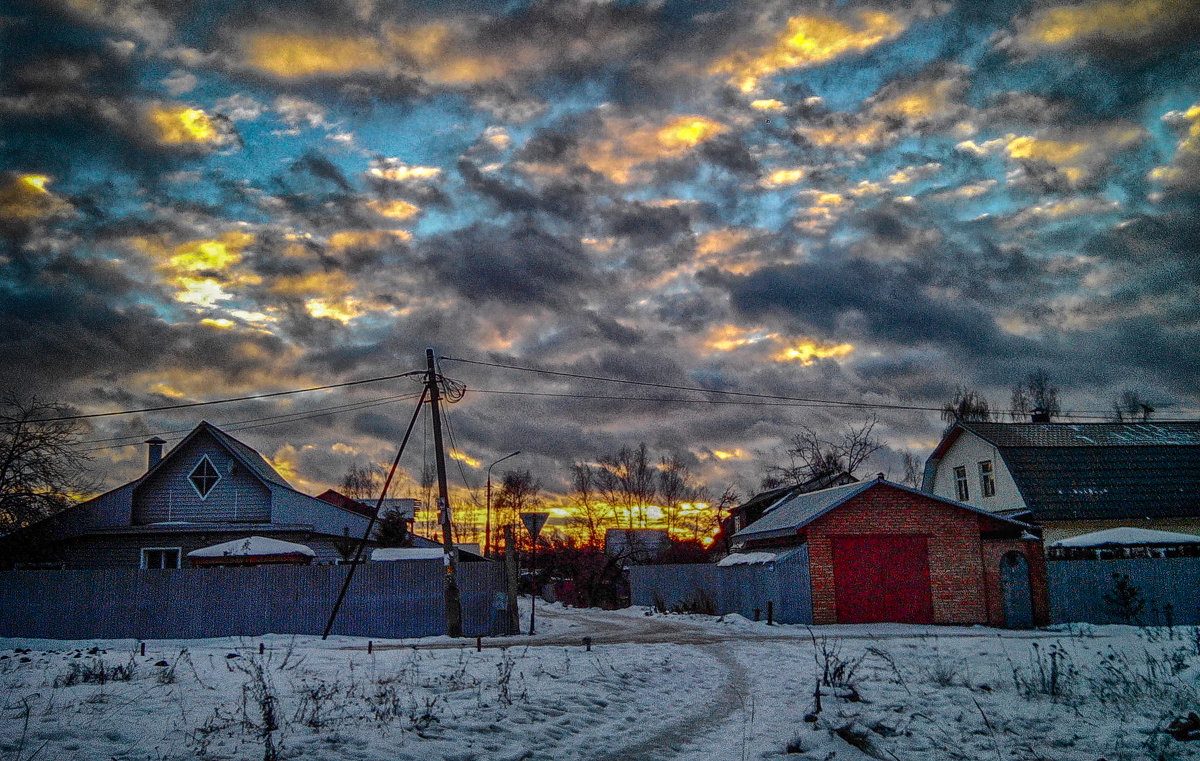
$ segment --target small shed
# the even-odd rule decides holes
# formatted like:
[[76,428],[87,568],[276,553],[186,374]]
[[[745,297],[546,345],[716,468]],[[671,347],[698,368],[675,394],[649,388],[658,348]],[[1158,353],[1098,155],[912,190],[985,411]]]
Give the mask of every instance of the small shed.
[[313,549],[305,545],[259,536],[250,536],[191,551],[187,555],[193,567],[249,566],[275,564],[290,565],[310,565],[316,554]]
[[880,478],[787,497],[768,507],[760,519],[731,537],[737,553],[779,552],[805,546],[810,590],[798,590],[797,594],[811,593],[812,622],[818,624],[887,622],[1025,627],[1049,623],[1049,607],[1041,542],[1026,524]]

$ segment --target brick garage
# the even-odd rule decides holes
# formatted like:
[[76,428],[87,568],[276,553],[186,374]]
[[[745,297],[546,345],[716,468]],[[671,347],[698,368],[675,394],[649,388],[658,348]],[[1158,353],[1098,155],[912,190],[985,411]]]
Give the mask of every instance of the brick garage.
[[808,545],[813,623],[822,624],[888,621],[961,625],[984,624],[998,626],[1044,625],[1049,622],[1045,570],[1040,540],[1031,536],[1025,524],[880,479],[795,496],[769,508],[761,519],[733,536],[735,546],[746,552]]

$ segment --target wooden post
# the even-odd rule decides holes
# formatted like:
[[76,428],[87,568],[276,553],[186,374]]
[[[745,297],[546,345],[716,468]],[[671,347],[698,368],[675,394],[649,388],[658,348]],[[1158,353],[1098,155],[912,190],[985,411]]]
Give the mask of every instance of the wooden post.
[[436,370],[433,348],[427,348],[427,388],[429,393],[435,446],[435,460],[439,492],[439,502],[446,570],[445,587],[445,610],[448,636],[459,637],[463,635],[461,599],[457,581],[457,552],[453,543],[451,509],[448,496],[448,489],[439,404],[440,399],[439,380]]
[[514,527],[510,524],[504,527],[505,547],[504,562],[506,573],[508,610],[507,611],[508,621],[507,632],[513,634],[519,634],[520,626],[517,602],[519,590],[519,576]]
[[773,601],[767,601],[767,625],[773,625],[774,610],[773,605]]

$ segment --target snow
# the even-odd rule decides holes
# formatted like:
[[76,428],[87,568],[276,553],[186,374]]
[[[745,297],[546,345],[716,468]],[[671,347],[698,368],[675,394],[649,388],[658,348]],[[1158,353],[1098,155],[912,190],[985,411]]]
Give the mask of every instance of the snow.
[[[485,639],[480,653],[471,639],[373,640],[350,637],[283,636],[148,641],[144,657],[133,640],[79,641],[0,639],[0,759],[354,759],[465,761],[668,759],[711,761],[772,758],[811,761],[868,759],[1049,759],[1073,761],[1200,758],[1200,743],[1175,741],[1162,730],[1200,705],[1200,632],[1195,629],[1142,629],[1124,626],[1065,626],[1030,632],[892,624],[859,626],[769,626],[737,616],[663,615],[641,607],[612,611],[570,609],[537,601],[537,634]],[[827,665],[851,671],[847,687],[820,686],[821,711],[816,712],[814,692]],[[102,671],[115,677],[104,683],[83,680]],[[528,625],[529,598],[521,600],[522,622]]]
[[736,553],[729,555],[721,560],[716,564],[720,567],[727,567],[737,565],[743,565],[762,564],[770,562],[774,562],[777,558],[777,554],[768,552],[748,552],[746,553]]
[[444,548],[380,548],[372,550],[371,561],[403,561],[426,560],[442,560],[444,556]]
[[243,539],[238,539],[199,549],[187,553],[188,557],[262,556],[300,554],[315,558],[316,553],[308,546],[260,536],[250,536]]
[[1069,547],[1080,548],[1110,546],[1199,544],[1200,536],[1182,533],[1127,527],[1117,527],[1052,542],[1051,547]]

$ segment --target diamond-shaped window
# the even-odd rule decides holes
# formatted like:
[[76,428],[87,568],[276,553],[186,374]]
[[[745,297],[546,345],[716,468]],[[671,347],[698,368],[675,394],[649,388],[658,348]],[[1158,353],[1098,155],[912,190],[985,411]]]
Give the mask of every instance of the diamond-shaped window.
[[207,456],[204,456],[189,475],[189,480],[203,500],[222,478]]

